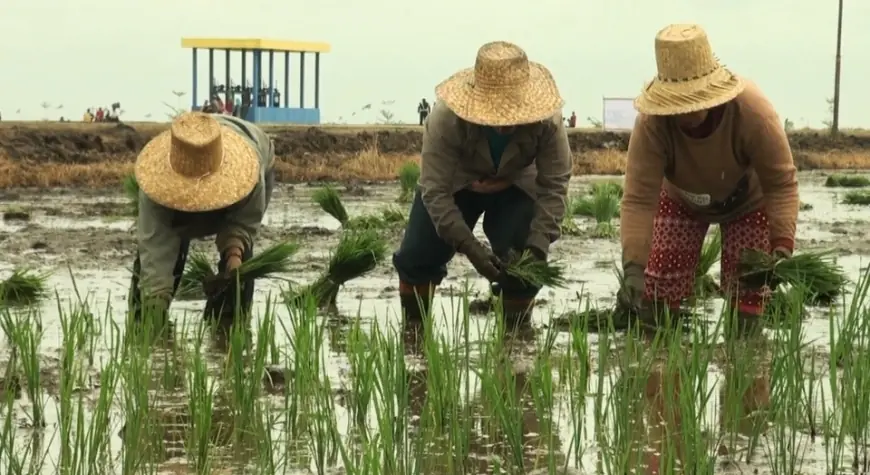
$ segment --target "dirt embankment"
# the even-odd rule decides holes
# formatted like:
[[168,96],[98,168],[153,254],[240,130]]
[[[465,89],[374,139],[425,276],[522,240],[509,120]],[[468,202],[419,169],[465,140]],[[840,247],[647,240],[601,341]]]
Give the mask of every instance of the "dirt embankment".
[[[122,176],[130,172],[137,153],[147,141],[166,128],[165,124],[0,123],[0,188],[31,186],[80,186],[99,187],[116,184]],[[273,136],[278,160],[279,179],[283,181],[379,181],[394,179],[397,168],[406,160],[418,159],[423,134],[419,127],[267,127],[267,131]],[[801,131],[789,135],[796,161],[801,169],[870,169],[870,135],[844,134],[834,138],[825,132]],[[620,174],[623,170],[629,134],[580,129],[569,131],[569,137],[574,155],[574,174]]]

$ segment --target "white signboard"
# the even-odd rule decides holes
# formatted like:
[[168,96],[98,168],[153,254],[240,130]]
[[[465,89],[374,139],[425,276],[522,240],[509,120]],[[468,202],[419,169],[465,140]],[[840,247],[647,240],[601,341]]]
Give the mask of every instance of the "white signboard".
[[632,98],[609,98],[605,97],[603,100],[603,126],[604,130],[613,131],[632,131],[637,114],[637,112],[634,108]]

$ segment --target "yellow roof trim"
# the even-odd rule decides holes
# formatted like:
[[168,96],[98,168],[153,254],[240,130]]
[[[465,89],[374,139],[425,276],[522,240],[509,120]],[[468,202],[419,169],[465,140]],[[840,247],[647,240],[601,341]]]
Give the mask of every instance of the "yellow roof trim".
[[257,38],[181,38],[181,48],[213,49],[224,50],[255,50],[289,52],[300,52],[327,53],[331,51],[331,45],[327,43],[298,41],[276,40]]

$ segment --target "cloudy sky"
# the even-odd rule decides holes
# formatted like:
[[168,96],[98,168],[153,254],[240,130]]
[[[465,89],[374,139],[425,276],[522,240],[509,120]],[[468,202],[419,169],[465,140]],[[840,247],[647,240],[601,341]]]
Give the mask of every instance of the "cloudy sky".
[[[79,117],[84,109],[121,101],[127,120],[164,119],[168,109],[162,102],[177,103],[172,91],[185,91],[184,103],[189,105],[191,88],[190,51],[180,49],[181,36],[258,37],[330,42],[334,50],[322,58],[321,105],[324,121],[374,122],[380,109],[390,109],[396,120],[415,121],[415,104],[424,96],[431,98],[435,84],[456,70],[473,64],[477,48],[486,41],[507,40],[524,47],[531,58],[551,68],[566,100],[566,114],[575,111],[580,118],[601,118],[601,96],[634,96],[655,72],[654,34],[668,23],[699,22],[707,29],[717,55],[733,70],[761,84],[783,116],[799,126],[819,126],[828,115],[825,99],[832,96],[837,14],[835,0],[659,0],[651,3],[638,0],[536,0],[532,2],[484,0],[440,0],[431,3],[396,0],[359,1],[175,0],[4,0],[0,26],[4,39],[0,46],[4,74],[0,75],[0,111],[4,120]],[[870,1],[847,1],[844,19],[841,123],[842,127],[870,127],[870,61],[859,59],[870,54]],[[207,79],[206,54],[200,54],[200,103]],[[292,102],[298,101],[298,92],[292,92]],[[359,110],[371,102],[371,111]],[[217,69],[224,67],[218,54]],[[275,76],[283,78],[283,66]]]

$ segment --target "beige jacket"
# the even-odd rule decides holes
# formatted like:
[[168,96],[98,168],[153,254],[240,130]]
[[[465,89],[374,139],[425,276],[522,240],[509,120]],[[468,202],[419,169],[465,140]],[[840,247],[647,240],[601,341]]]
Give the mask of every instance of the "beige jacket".
[[498,171],[494,166],[485,134],[481,127],[467,122],[457,116],[442,103],[438,102],[427,119],[423,137],[420,188],[423,202],[432,219],[439,236],[452,246],[457,247],[473,236],[454,200],[453,194],[484,178],[503,178],[511,181],[535,200],[535,213],[527,244],[546,253],[550,245],[560,237],[560,226],[566,207],[567,191],[572,169],[572,157],[561,114],[557,114],[549,120],[519,127],[504,152]]

